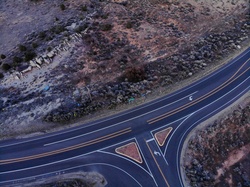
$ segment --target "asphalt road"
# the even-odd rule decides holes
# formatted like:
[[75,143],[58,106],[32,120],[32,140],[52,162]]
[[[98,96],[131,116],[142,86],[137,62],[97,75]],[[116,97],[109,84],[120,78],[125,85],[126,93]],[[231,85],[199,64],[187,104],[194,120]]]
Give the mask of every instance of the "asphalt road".
[[[181,177],[180,168],[180,159],[181,151],[185,138],[192,129],[203,121],[209,118],[228,106],[243,95],[249,91],[250,79],[249,80],[250,73],[249,69],[250,47],[247,50],[219,70],[204,78],[174,93],[133,109],[110,117],[69,129],[33,138],[17,140],[9,140],[0,142],[0,186],[8,186],[11,184],[20,183],[29,179],[37,179],[79,170],[88,171],[96,171],[102,174],[108,181],[108,186],[161,186],[184,187]],[[117,153],[116,149],[132,142],[135,143],[137,149],[140,153],[142,162],[139,162],[127,156]],[[173,128],[163,145],[161,145],[156,141],[155,134],[169,127]]]

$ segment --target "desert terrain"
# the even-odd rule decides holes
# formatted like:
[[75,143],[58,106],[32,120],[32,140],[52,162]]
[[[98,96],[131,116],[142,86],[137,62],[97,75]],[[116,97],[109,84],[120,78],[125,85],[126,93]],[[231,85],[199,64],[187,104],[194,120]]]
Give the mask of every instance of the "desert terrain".
[[[250,9],[248,0],[100,0],[0,0],[0,135],[0,139],[17,138],[32,136],[71,127],[134,107],[176,90],[210,73],[230,60],[249,46],[250,26]],[[188,183],[193,186],[206,186],[226,184],[230,186],[244,186],[246,181],[249,186],[249,173],[246,173],[249,163],[249,115],[249,99],[244,107],[233,110],[228,117],[213,124],[196,134],[201,142],[190,140],[187,153],[192,159],[185,160],[185,172]],[[59,181],[58,186],[86,185],[86,178],[76,177],[69,180],[51,179],[51,183],[45,185],[54,185],[55,181]],[[214,162],[216,170],[210,170],[209,162]],[[223,132],[228,134],[227,139],[218,135]],[[214,141],[226,142],[219,147]],[[93,186],[95,179],[91,179],[88,185]],[[104,185],[105,181],[100,176],[98,180]],[[204,137],[210,138],[209,142],[204,142]],[[226,124],[231,126],[230,130],[225,129]],[[204,148],[198,145],[204,143]]]
[[1,139],[20,137],[32,133],[44,133],[57,128],[67,127],[75,123],[77,124],[98,118],[99,114],[112,114],[131,107],[135,103],[142,103],[161,95],[163,90],[170,92],[181,86],[183,81],[187,80],[191,83],[197,75],[204,75],[227,58],[240,52],[249,42],[249,5],[247,0],[238,0],[228,1],[224,0],[212,1],[201,0],[175,1],[146,0],[142,1],[123,0],[125,1],[69,0],[65,1],[31,0],[16,1],[12,0],[2,0],[0,4],[0,43],[1,64],[0,77],[0,134]]
[[219,187],[223,186],[232,187],[249,186],[250,184],[249,160],[250,156],[250,136],[249,138],[250,120],[249,114],[250,112],[250,99],[248,94],[214,117],[208,120],[197,127],[191,132],[186,140],[182,155],[182,161],[183,177],[186,181],[187,186],[208,187],[212,186]]

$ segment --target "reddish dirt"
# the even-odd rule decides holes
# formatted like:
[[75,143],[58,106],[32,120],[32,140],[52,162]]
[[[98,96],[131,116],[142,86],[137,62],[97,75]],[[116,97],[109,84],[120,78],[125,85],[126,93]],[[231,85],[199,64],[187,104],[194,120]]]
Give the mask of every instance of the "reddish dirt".
[[130,158],[131,159],[139,163],[142,163],[142,159],[136,143],[134,142],[132,142],[123,146],[119,147],[115,150],[116,152],[117,153]]
[[172,130],[173,128],[171,127],[169,127],[165,129],[156,133],[155,132],[155,136],[154,134],[155,138],[160,146],[163,146],[168,136]]

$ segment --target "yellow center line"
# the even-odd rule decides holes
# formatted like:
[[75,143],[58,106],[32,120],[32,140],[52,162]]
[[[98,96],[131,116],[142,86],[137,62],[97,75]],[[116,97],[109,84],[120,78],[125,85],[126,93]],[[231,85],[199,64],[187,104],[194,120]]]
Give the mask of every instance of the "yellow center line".
[[68,147],[53,151],[47,152],[48,153],[43,153],[35,155],[34,155],[18,158],[4,160],[0,160],[0,165],[1,165],[18,162],[30,160],[40,158],[57,154],[73,150],[88,146],[93,144],[101,142],[127,133],[132,132],[131,127],[124,129],[110,134],[108,135],[103,136],[83,143]]
[[153,153],[149,145],[148,146],[148,142],[144,139],[145,142],[154,160],[163,178],[168,187],[170,187],[165,177],[165,176],[162,171]]
[[242,73],[235,78],[234,78],[236,75],[243,67],[249,60],[249,58],[231,77],[224,83],[218,87],[201,97],[193,101],[175,109],[171,111],[156,117],[151,119],[147,121],[150,124],[152,124],[167,117],[172,115],[189,107],[192,106],[197,103],[204,100],[205,99],[212,95],[216,93],[225,87],[238,78],[247,71],[250,69],[248,68]]

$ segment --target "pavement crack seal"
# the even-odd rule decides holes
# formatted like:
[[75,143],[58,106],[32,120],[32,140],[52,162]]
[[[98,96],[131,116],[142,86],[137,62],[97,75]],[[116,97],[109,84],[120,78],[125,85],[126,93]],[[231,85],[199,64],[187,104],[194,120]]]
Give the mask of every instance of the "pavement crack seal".
[[57,150],[51,151],[46,153],[42,153],[40,154],[34,155],[18,158],[2,160],[0,160],[0,165],[2,165],[19,162],[24,161],[41,158],[44,157],[53,155],[66,152],[69,151],[81,148],[97,143],[102,142],[109,139],[114,138],[121,135],[131,132],[131,127],[124,129],[107,135],[82,143],[72,146],[64,148]]

